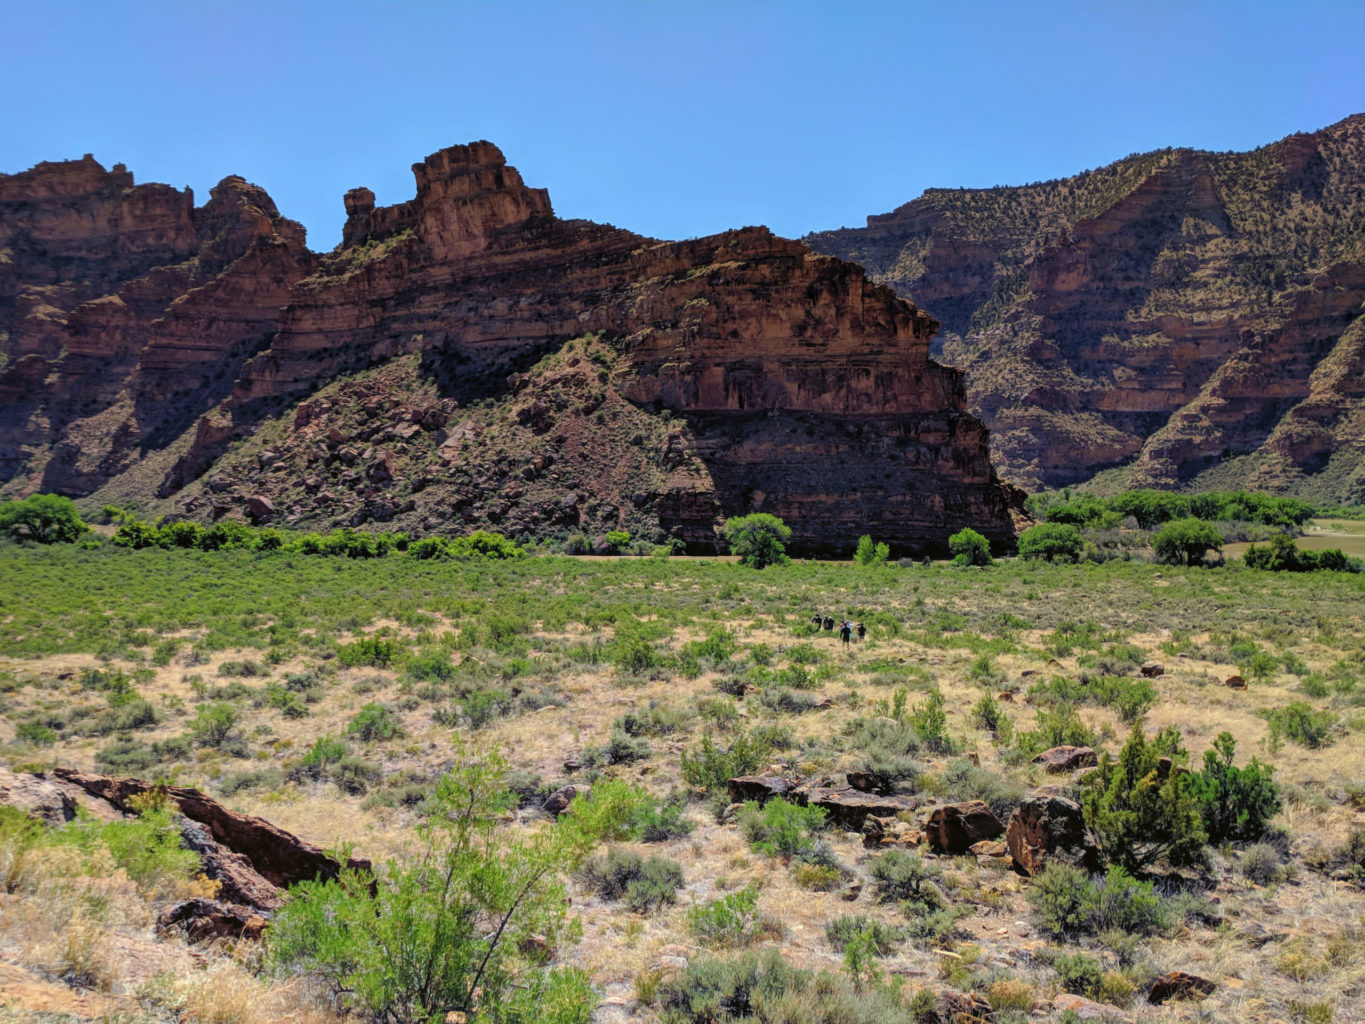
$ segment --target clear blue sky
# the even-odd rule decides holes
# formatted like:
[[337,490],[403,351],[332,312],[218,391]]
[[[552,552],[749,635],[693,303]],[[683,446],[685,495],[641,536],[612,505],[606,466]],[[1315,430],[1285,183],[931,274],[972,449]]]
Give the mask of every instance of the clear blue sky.
[[657,237],[682,238],[760,222],[785,235],[864,222],[866,214],[888,211],[933,186],[1012,184],[1067,175],[1136,152],[1172,145],[1243,150],[1365,110],[1365,3],[1360,0],[1089,0],[1085,2],[670,2],[288,2],[10,2],[0,5],[0,173],[92,152],[105,166],[124,161],[139,180],[193,186],[199,203],[218,179],[235,172],[267,188],[285,214],[305,222],[313,248],[329,249],[339,240],[344,190],[367,184],[385,205],[412,197],[411,163],[442,146],[483,138],[496,142],[530,184],[548,188],[558,215],[605,221]]

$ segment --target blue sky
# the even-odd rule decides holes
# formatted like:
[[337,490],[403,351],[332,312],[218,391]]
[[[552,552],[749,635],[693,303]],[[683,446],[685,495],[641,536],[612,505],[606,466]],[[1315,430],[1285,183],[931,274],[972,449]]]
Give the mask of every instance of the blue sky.
[[235,172],[267,188],[285,214],[305,222],[313,248],[329,249],[339,240],[344,190],[367,184],[383,205],[412,197],[411,163],[442,146],[483,138],[496,142],[531,185],[548,188],[558,215],[604,221],[657,237],[684,238],[760,222],[785,235],[861,223],[936,186],[1015,184],[1067,175],[1139,151],[1171,145],[1243,150],[1365,110],[1365,4],[1362,0],[1054,2],[827,3],[785,2],[365,2],[11,2],[1,5],[0,173],[92,152],[105,166],[124,161],[139,180],[193,186],[199,203],[221,177]]

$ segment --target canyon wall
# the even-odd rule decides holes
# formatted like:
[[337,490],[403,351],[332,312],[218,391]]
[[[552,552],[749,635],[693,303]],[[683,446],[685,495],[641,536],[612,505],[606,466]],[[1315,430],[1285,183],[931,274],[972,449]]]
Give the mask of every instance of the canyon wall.
[[1251,486],[1332,502],[1365,502],[1365,454],[1358,363],[1365,289],[1365,115],[1356,115],[1317,133],[1297,135],[1247,154],[1170,150],[1141,155],[1061,181],[986,190],[934,190],[889,214],[869,217],[865,228],[815,233],[804,240],[814,249],[862,264],[872,277],[922,305],[945,324],[935,353],[967,372],[969,406],[992,431],[993,455],[1003,477],[1029,489],[1098,480],[1102,486]]
[[[865,531],[908,554],[942,549],[949,533],[970,525],[1005,546],[1014,534],[1020,496],[994,478],[984,427],[964,409],[962,375],[928,358],[936,322],[855,267],[754,227],[687,242],[657,242],[605,225],[557,219],[545,191],[527,187],[490,142],[441,150],[414,167],[415,199],[380,209],[368,188],[347,192],[343,246],[317,257],[258,188],[227,178],[201,210],[185,192],[134,184],[122,169],[107,173],[94,164],[50,165],[0,181],[0,219],[13,242],[12,321],[29,320],[37,297],[64,281],[56,239],[79,239],[78,218],[110,226],[78,283],[46,306],[47,335],[34,325],[12,329],[0,389],[0,466],[10,492],[39,489],[146,500],[176,514],[310,525],[385,523],[433,533],[482,526],[539,535],[620,528],[710,551],[724,518],[762,509],[787,518],[802,552],[848,552]],[[158,229],[134,234],[128,209],[158,200]],[[126,247],[136,256],[111,269],[93,257],[99,246]],[[41,235],[39,222],[64,225]]]

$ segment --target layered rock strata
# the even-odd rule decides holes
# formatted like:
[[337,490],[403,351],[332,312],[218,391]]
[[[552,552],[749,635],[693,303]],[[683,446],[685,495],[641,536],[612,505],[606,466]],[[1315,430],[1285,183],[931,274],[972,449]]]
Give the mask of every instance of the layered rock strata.
[[861,263],[875,278],[920,303],[944,323],[940,354],[967,372],[969,406],[992,431],[994,455],[1003,477],[1028,488],[1078,483],[1116,466],[1113,485],[1176,487],[1249,485],[1334,502],[1365,501],[1365,407],[1361,401],[1361,349],[1365,326],[1365,115],[1356,115],[1314,134],[1300,134],[1247,154],[1170,150],[1135,156],[1066,180],[990,190],[934,190],[889,214],[869,217],[866,228],[817,233],[804,240],[816,250]]
[[107,172],[88,155],[80,161],[41,165],[21,174],[0,177],[0,409],[0,481],[15,480],[11,490],[88,494],[180,435],[228,393],[242,363],[269,341],[291,286],[312,270],[315,259],[305,246],[302,226],[281,217],[266,192],[234,176],[221,181],[205,206],[195,208],[192,193],[160,185],[137,185],[122,164]]
[[[99,417],[116,441],[103,447],[78,431],[72,406],[89,376],[63,340],[26,362],[35,343],[11,344],[0,425],[10,473],[34,485],[81,494],[129,471],[132,451],[181,453],[160,479],[159,495],[185,514],[313,524],[383,522],[420,530],[483,526],[538,533],[623,528],[711,551],[724,518],[753,511],[775,512],[792,524],[799,552],[845,552],[867,531],[904,554],[942,550],[950,533],[970,525],[1003,546],[1013,538],[1019,497],[993,476],[984,427],[965,411],[962,376],[927,355],[936,322],[853,267],[755,227],[685,242],[656,242],[613,227],[555,218],[545,190],[528,188],[494,145],[482,142],[440,151],[414,167],[416,198],[380,208],[367,188],[347,192],[343,246],[314,258],[266,198],[235,178],[215,189],[216,216],[189,205],[173,257],[195,250],[195,285],[161,306],[148,299],[134,316],[128,294],[172,279],[177,267],[149,271],[59,316],[62,339],[81,318],[101,360],[100,388],[83,420]],[[95,168],[79,202],[127,202],[132,183]],[[234,258],[204,277],[208,242]],[[564,358],[573,342],[590,360]],[[246,206],[263,214],[241,226]]]

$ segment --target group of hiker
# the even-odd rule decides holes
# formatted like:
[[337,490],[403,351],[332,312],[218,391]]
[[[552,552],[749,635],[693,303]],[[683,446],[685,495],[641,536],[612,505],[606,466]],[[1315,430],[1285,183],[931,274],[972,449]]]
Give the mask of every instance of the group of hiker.
[[[846,647],[850,645],[855,634],[859,643],[863,642],[866,636],[866,629],[862,621],[855,624],[848,620],[843,620],[839,627],[839,631],[842,642]],[[812,616],[811,622],[816,629],[822,629],[826,631],[833,631],[835,627],[835,621],[833,617],[817,614]]]

